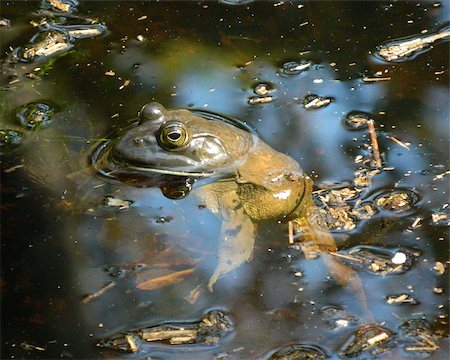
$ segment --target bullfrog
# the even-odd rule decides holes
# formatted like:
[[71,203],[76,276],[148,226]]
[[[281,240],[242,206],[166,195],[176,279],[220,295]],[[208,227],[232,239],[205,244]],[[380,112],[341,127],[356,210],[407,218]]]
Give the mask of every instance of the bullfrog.
[[221,232],[221,240],[218,251],[217,265],[208,282],[208,288],[212,291],[214,284],[223,276],[251,259],[255,240],[255,227],[258,222],[271,220],[284,221],[291,221],[302,234],[302,241],[306,249],[313,247],[321,253],[331,271],[340,282],[361,290],[361,285],[354,273],[329,254],[336,250],[336,244],[329,231],[319,226],[314,215],[315,206],[312,197],[313,180],[303,172],[297,161],[289,156],[275,150],[265,143],[251,131],[228,122],[205,118],[185,109],[167,110],[160,103],[153,102],[143,106],[139,114],[139,124],[124,132],[111,144],[110,157],[121,166],[121,171],[129,171],[136,175],[155,172],[169,175],[211,179],[207,183],[195,188],[193,192],[206,207],[222,219]]

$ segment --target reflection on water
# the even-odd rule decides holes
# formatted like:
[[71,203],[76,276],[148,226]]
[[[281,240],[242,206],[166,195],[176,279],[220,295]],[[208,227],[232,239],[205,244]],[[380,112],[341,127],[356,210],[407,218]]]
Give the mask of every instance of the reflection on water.
[[[447,2],[324,2],[308,3],[232,1],[210,2],[66,2],[65,20],[45,2],[2,4],[2,17],[11,21],[0,27],[2,55],[1,143],[2,161],[2,358],[116,358],[125,355],[121,351],[96,347],[97,342],[129,331],[169,324],[195,324],[209,311],[218,309],[233,318],[234,330],[217,343],[200,345],[143,343],[138,356],[166,359],[263,359],[313,355],[317,358],[359,358],[427,356],[431,359],[443,359],[448,351],[448,244],[448,41],[437,42],[400,63],[381,60],[372,53],[381,46],[415,34],[422,39],[449,22]],[[314,180],[317,188],[342,189],[359,177],[362,191],[338,204],[319,191],[322,207],[339,208],[341,230],[334,232],[341,254],[355,268],[366,289],[372,320],[363,316],[356,298],[333,280],[320,259],[306,261],[296,246],[290,246],[286,223],[260,222],[253,259],[217,282],[212,293],[200,286],[215,268],[221,221],[191,194],[177,201],[164,196],[159,189],[125,185],[97,176],[89,166],[92,148],[107,135],[132,125],[141,106],[155,99],[169,108],[203,109],[242,120],[274,148],[293,157]],[[88,25],[104,34],[73,41],[63,52],[59,40],[38,49],[41,57],[16,61],[11,50],[28,46],[38,30],[29,24],[32,19],[37,25],[44,16],[59,28]],[[367,121],[373,119],[384,169],[374,169],[371,159],[373,149]],[[371,203],[371,214],[360,218],[350,212]],[[17,121],[17,111],[32,115],[33,127]],[[354,226],[345,227],[345,216],[353,217]],[[332,101],[316,106],[319,99]]]

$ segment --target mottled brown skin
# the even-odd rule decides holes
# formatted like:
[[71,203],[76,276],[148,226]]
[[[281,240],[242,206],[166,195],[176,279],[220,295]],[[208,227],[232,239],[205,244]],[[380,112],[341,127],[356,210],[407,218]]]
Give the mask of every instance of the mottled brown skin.
[[[220,216],[223,221],[221,231],[222,239],[218,253],[218,264],[208,283],[210,289],[221,276],[235,269],[251,258],[255,239],[255,221],[268,220],[293,220],[299,231],[303,232],[305,241],[312,243],[321,251],[326,253],[336,250],[335,242],[328,231],[317,226],[310,215],[314,207],[311,196],[312,188],[312,180],[304,174],[298,163],[290,157],[273,149],[249,132],[222,121],[208,120],[185,110],[167,110],[157,103],[152,103],[144,106],[140,114],[141,124],[129,131],[118,140],[114,149],[115,154],[123,161],[143,170],[156,169],[160,172],[183,175],[194,174],[201,176],[217,176],[218,180],[195,189],[195,193],[210,210]],[[337,277],[339,282],[347,284],[359,290],[360,284],[353,281],[354,273],[329,255],[325,254],[325,261],[331,270],[339,273]],[[174,129],[173,139],[166,143],[163,137],[170,129]],[[186,140],[178,141],[186,134]]]

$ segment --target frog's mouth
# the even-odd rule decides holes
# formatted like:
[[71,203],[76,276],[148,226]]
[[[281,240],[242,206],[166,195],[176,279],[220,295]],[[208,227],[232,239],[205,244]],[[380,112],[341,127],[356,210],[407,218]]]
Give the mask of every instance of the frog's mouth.
[[156,175],[162,175],[186,177],[204,178],[211,177],[218,173],[215,171],[192,171],[158,168],[150,166],[141,166],[137,164],[131,164],[123,161],[115,154],[114,149],[115,139],[104,139],[97,147],[92,154],[91,159],[91,163],[95,170],[101,175],[111,179],[119,179],[125,175],[129,177],[134,175],[144,177],[148,174],[149,177],[153,177]]

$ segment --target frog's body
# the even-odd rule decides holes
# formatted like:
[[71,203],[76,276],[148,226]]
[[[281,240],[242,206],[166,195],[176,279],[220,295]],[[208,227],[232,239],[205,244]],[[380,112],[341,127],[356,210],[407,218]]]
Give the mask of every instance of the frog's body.
[[312,188],[312,180],[304,174],[298,163],[290,157],[274,150],[251,133],[225,122],[209,120],[195,115],[187,110],[167,110],[157,103],[152,103],[144,106],[140,113],[140,125],[126,132],[114,145],[113,153],[115,157],[135,170],[150,171],[156,169],[160,172],[178,175],[200,174],[206,176],[220,176],[219,180],[201,187],[195,191],[207,208],[221,216],[223,222],[221,231],[222,239],[218,255],[218,266],[208,282],[210,290],[218,278],[249,260],[253,252],[255,221],[272,219],[279,220],[294,220],[305,233],[305,237],[316,244],[321,251],[334,251],[336,247],[333,238],[329,232],[312,224],[310,214],[314,206],[311,196]]

